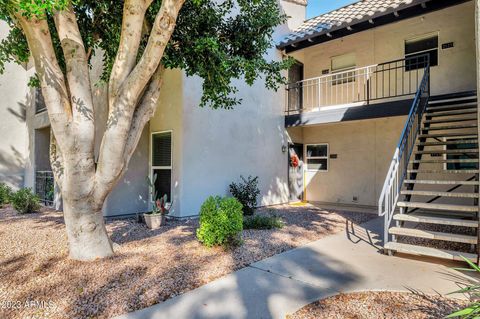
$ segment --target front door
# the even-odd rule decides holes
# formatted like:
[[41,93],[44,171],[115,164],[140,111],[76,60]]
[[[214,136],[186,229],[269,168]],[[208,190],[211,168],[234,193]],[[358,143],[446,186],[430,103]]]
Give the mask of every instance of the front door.
[[289,185],[290,201],[299,201],[303,200],[304,183],[303,170],[303,144],[299,144],[295,143],[289,145],[288,160],[288,169]]

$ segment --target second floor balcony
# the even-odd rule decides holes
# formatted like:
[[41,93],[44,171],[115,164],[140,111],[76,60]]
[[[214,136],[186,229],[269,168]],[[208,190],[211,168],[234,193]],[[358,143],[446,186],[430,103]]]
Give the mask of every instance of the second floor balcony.
[[429,61],[429,55],[419,55],[383,63],[350,69],[288,84],[286,88],[286,105],[285,110],[287,117],[291,116],[296,122],[303,113],[316,113],[318,117],[330,110],[350,109],[363,106],[369,106],[370,111],[374,106],[377,111],[395,102],[403,101],[406,107],[417,91]]

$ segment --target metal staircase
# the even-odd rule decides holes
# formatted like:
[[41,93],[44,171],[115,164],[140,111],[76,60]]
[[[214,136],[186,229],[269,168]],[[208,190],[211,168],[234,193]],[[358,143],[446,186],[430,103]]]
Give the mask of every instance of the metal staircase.
[[379,201],[379,215],[385,217],[384,251],[390,254],[397,252],[456,260],[462,260],[462,256],[478,263],[479,249],[479,164],[477,108],[477,97],[472,94],[433,98],[429,98],[429,71],[427,66],[423,80],[415,97],[413,105],[390,167]]

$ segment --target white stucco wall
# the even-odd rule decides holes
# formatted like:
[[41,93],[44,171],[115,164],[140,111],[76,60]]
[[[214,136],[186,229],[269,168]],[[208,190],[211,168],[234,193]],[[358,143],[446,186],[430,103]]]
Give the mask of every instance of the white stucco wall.
[[[437,11],[420,16],[364,31],[324,43],[294,53],[291,55],[304,63],[304,75],[306,79],[321,75],[322,70],[331,69],[331,58],[342,54],[355,53],[357,67],[360,67],[404,58],[404,46],[405,40],[433,32],[438,32],[439,40],[439,65],[431,68],[431,87],[433,95],[463,91],[474,90],[476,86],[475,63],[474,7],[473,2],[469,2]],[[455,47],[442,50],[441,45],[452,41]]]
[[[26,111],[30,104],[30,90],[27,85],[28,79],[31,73],[23,67],[12,63],[8,63],[3,74],[0,75],[0,161],[0,182],[5,182],[16,188],[24,186],[25,180],[25,166],[29,151],[26,121]],[[0,40],[7,36],[8,32],[8,27],[4,22],[0,22]]]

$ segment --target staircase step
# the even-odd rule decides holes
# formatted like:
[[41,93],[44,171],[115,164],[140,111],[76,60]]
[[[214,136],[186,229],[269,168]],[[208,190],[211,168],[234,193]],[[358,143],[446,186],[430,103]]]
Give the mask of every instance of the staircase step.
[[479,181],[467,181],[457,180],[459,181],[451,180],[410,180],[408,179],[403,181],[406,184],[419,184],[440,185],[479,185]]
[[478,158],[474,158],[470,159],[447,159],[449,160],[441,159],[436,160],[432,159],[428,159],[414,160],[410,161],[410,164],[415,163],[477,163],[479,162]]
[[471,139],[451,140],[442,141],[434,142],[420,142],[415,145],[419,146],[443,146],[447,145],[466,144],[478,144],[478,140],[477,139],[469,138]]
[[475,149],[463,149],[443,150],[431,150],[415,151],[415,154],[457,154],[474,153],[478,153],[479,149],[477,148]]
[[464,198],[479,198],[479,194],[477,193],[459,193],[453,192],[431,191],[427,191],[407,190],[402,190],[401,193],[402,195],[423,196],[434,196],[443,197]]
[[462,129],[477,128],[477,124],[465,124],[461,125],[443,126],[421,127],[423,128],[420,130],[427,132],[427,131],[438,130],[451,130]]
[[426,169],[426,170],[413,169],[409,169],[408,168],[407,173],[426,174],[476,174],[480,173],[480,170],[473,169],[453,170],[433,170],[435,169],[430,170]]
[[389,234],[396,235],[414,237],[429,239],[456,242],[471,244],[477,244],[477,237],[468,235],[449,233],[438,232],[426,230],[416,229],[411,228],[391,227],[389,230]]
[[451,123],[458,122],[475,121],[477,120],[477,116],[469,116],[471,117],[452,118],[443,119],[429,120],[424,120],[423,123],[426,124],[436,124]]
[[384,245],[384,249],[398,252],[408,254],[420,256],[426,256],[445,259],[449,260],[464,261],[462,256],[474,262],[478,261],[477,260],[477,256],[478,255],[464,252],[459,252],[450,250],[446,250],[428,247],[413,245],[395,242],[389,242]]
[[450,104],[461,103],[466,101],[470,101],[474,102],[478,100],[477,99],[476,92],[472,91],[473,92],[467,92],[451,95],[453,94],[449,94],[440,96],[431,96],[429,100],[429,104],[431,105],[444,104]]
[[478,206],[459,205],[445,204],[432,203],[418,202],[407,202],[399,201],[397,204],[398,207],[416,208],[434,210],[454,211],[471,212],[478,212],[479,210]]
[[434,138],[453,137],[462,137],[471,138],[469,137],[477,138],[477,133],[468,132],[470,133],[462,132],[455,132],[453,133],[447,133],[427,134],[419,134],[418,137],[421,138]]
[[422,214],[414,213],[409,214],[394,214],[393,219],[397,221],[410,222],[422,223],[429,224],[448,225],[465,227],[478,228],[479,224],[478,220],[471,220],[456,218],[441,217],[439,216]]
[[427,112],[446,111],[449,110],[459,110],[471,108],[476,108],[477,106],[477,102],[469,102],[467,103],[451,104],[439,106],[433,105],[429,105],[426,109]]
[[467,108],[469,109],[455,110],[439,112],[428,112],[428,111],[424,114],[428,117],[441,117],[457,115],[477,114],[478,112],[477,108]]

